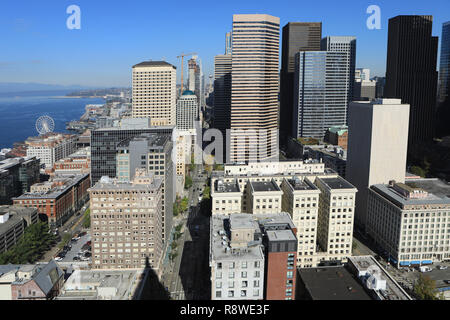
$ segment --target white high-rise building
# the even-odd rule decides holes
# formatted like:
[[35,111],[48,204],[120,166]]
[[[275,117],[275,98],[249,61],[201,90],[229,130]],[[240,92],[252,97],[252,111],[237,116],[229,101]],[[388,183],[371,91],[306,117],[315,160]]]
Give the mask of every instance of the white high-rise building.
[[175,125],[176,121],[176,67],[164,61],[146,61],[132,67],[132,114],[133,118],[150,118],[151,124],[153,126]]
[[390,181],[404,182],[405,178],[407,154],[409,119],[410,105],[402,104],[400,99],[380,99],[373,102],[351,102],[349,109],[349,129],[347,162],[346,179],[358,189],[356,201],[355,223],[361,227],[365,228],[367,212],[367,196],[369,187],[376,184],[386,184]]
[[191,90],[186,90],[179,99],[177,103],[176,116],[176,126],[178,130],[195,130],[195,122],[198,118],[199,114],[198,103],[197,96]]

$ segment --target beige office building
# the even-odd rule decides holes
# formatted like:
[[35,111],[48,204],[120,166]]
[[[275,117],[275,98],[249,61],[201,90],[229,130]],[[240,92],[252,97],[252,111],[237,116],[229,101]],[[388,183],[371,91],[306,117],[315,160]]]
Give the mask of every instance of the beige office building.
[[176,67],[164,61],[147,61],[136,65],[132,69],[132,118],[150,118],[152,126],[176,125]]
[[400,99],[379,99],[373,102],[351,102],[349,109],[349,130],[346,179],[359,190],[356,202],[355,222],[360,228],[365,228],[367,216],[367,200],[368,188],[375,184],[387,184],[391,179],[400,182],[405,182],[405,176],[407,155],[410,105],[402,104]]
[[122,182],[104,177],[93,187],[89,189],[90,197],[92,245],[92,269],[139,269],[145,267],[147,261],[158,275],[163,250],[163,236],[162,232],[163,214],[162,207],[163,201],[162,180],[145,174],[145,170],[137,170],[133,182]]
[[239,14],[233,16],[231,96],[231,125],[229,162],[254,161],[260,161],[278,159],[278,116],[279,68],[279,44],[280,32],[279,27],[280,19],[266,14]]
[[369,189],[368,202],[367,231],[376,244],[380,246],[390,258],[390,262],[398,267],[404,267],[424,265],[450,260],[450,186],[441,180],[435,179],[411,179],[405,183],[400,183],[392,181],[388,184],[376,184]]

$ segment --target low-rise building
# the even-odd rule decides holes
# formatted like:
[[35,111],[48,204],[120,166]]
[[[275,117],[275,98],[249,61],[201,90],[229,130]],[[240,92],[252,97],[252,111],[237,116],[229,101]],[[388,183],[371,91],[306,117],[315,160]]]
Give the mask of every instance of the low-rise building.
[[86,147],[78,150],[74,153],[65,158],[59,160],[54,164],[53,168],[52,173],[56,175],[71,174],[81,174],[90,173],[90,147]]
[[7,251],[17,243],[23,235],[25,228],[30,225],[38,222],[38,214],[37,209],[33,208],[29,208],[14,206],[0,206],[0,253]]
[[90,186],[90,174],[81,174],[79,175],[71,175],[55,176],[50,180],[45,182],[32,185],[30,192],[24,194],[19,197],[13,198],[14,205],[37,208],[40,215],[41,220],[48,221],[51,228],[60,227],[78,210],[88,201],[88,189]]
[[58,295],[64,283],[64,273],[55,261],[51,260],[48,264],[26,265],[0,265],[0,300],[52,300]]
[[369,187],[367,232],[377,245],[382,248],[389,257],[391,263],[399,267],[424,265],[446,260],[450,260],[450,231],[449,227],[450,219],[450,186],[441,180],[435,179],[410,179],[405,183],[397,183],[393,181],[388,185],[380,184]]
[[68,156],[76,151],[76,143],[77,139],[76,135],[51,133],[50,133],[36,137],[30,137],[24,142],[27,146],[27,157],[35,157],[41,161],[41,166],[46,169],[51,169],[56,161],[57,161]]
[[211,294],[212,300],[274,300],[295,299],[296,267],[296,247],[297,241],[295,235],[296,231],[288,213],[279,213],[277,214],[265,214],[255,215],[247,214],[215,215],[211,217],[210,244]]
[[133,296],[140,272],[136,270],[123,270],[119,271],[97,270],[74,270],[74,272],[70,275],[56,300],[131,300]]
[[376,260],[373,256],[355,256],[348,259],[348,269],[358,278],[360,282],[374,300],[413,300],[402,287],[395,280]]
[[333,126],[335,127],[330,127],[327,131],[325,135],[325,142],[331,143],[333,145],[338,146],[345,150],[347,150],[348,144],[348,126]]

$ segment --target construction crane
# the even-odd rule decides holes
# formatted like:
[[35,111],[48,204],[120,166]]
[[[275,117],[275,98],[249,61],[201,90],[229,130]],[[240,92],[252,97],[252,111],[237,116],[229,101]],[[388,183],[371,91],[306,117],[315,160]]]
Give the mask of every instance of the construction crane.
[[183,53],[176,57],[179,58],[177,59],[181,58],[181,94],[183,93],[183,89],[184,71],[184,57],[187,56],[197,55],[197,53],[189,53],[185,54]]

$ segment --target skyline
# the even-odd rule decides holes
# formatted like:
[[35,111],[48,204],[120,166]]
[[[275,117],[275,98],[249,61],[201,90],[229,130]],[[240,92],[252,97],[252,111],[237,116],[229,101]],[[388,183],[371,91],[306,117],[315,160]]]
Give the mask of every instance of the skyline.
[[[425,9],[421,0],[398,1],[394,4],[387,1],[364,1],[339,4],[326,0],[320,6],[307,3],[295,3],[284,1],[275,5],[269,1],[255,1],[219,3],[200,1],[186,5],[177,1],[170,1],[163,4],[136,1],[133,7],[102,1],[91,2],[85,0],[73,1],[46,1],[42,3],[4,3],[0,4],[0,37],[9,45],[0,52],[0,82],[37,83],[102,87],[131,87],[131,65],[147,60],[165,60],[180,69],[180,60],[176,58],[181,52],[196,52],[202,61],[206,81],[214,71],[214,56],[225,52],[225,34],[231,30],[233,14],[262,13],[280,17],[280,28],[289,22],[322,22],[323,28],[322,36],[357,36],[357,67],[370,68],[373,76],[385,76],[387,48],[387,25],[389,19],[398,15],[420,14],[433,16],[433,36],[439,36],[439,50],[443,23],[447,21],[444,14],[450,10],[450,2],[443,0],[434,1],[434,9]],[[81,30],[69,30],[66,26],[68,15],[65,10],[74,3],[81,8]],[[370,5],[378,5],[381,10],[381,30],[369,30],[365,23],[370,16],[366,11]],[[177,76],[180,80],[180,71]]]

